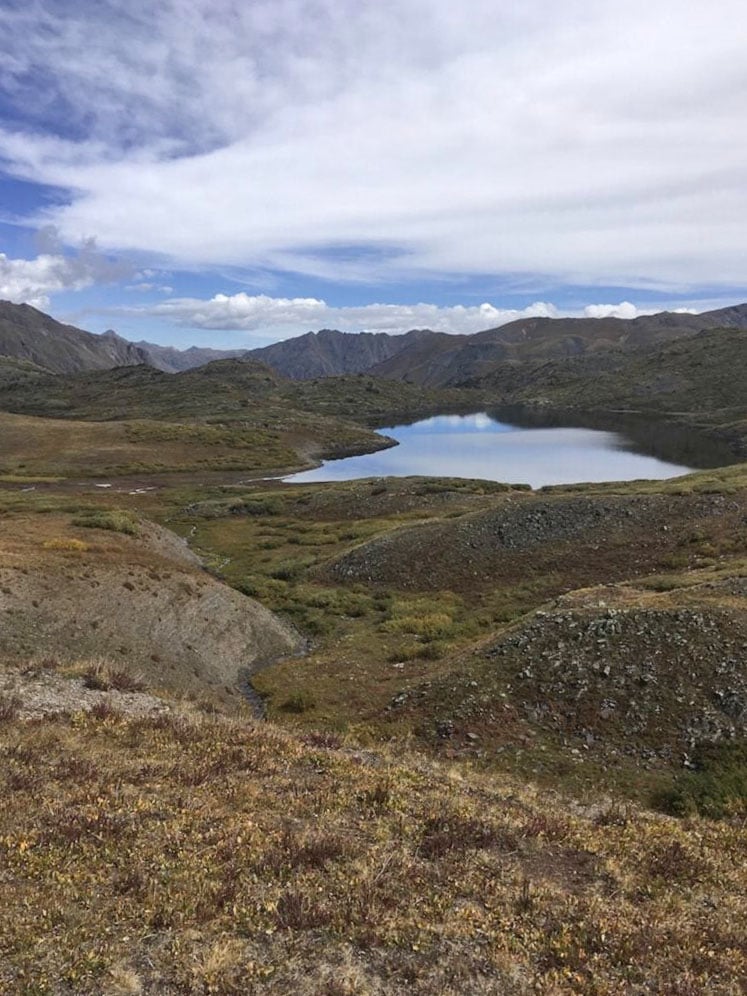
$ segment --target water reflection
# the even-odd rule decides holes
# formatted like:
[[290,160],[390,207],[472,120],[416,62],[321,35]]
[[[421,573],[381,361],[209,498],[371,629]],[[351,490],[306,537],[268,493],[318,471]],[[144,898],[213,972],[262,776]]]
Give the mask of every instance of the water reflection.
[[573,410],[557,410],[551,413],[521,406],[512,406],[492,410],[488,413],[491,418],[524,428],[576,427],[601,430],[616,433],[623,438],[623,445],[637,452],[658,457],[662,460],[696,468],[723,467],[739,460],[726,442],[692,428],[637,413],[627,412],[580,412]]
[[552,484],[642,479],[662,479],[689,473],[691,467],[635,452],[631,440],[616,432],[579,427],[528,428],[495,419],[485,412],[471,415],[441,415],[414,423],[378,430],[400,442],[398,446],[376,453],[330,461],[315,469],[285,478],[294,482],[336,481],[378,476],[437,476],[486,479],[514,483],[527,483],[534,487]]

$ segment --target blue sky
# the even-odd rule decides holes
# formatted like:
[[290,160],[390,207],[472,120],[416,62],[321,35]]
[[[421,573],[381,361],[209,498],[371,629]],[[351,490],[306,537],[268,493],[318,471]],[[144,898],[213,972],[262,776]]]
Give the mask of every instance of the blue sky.
[[128,337],[172,344],[248,348],[320,327],[396,332],[419,326],[469,333],[527,314],[633,315],[666,308],[703,309],[747,300],[747,129],[747,66],[743,57],[742,3],[683,4],[674,0],[627,0],[623,3],[480,0],[457,6],[450,0],[225,0],[5,0],[0,7],[0,297],[29,303],[96,332],[113,327]]

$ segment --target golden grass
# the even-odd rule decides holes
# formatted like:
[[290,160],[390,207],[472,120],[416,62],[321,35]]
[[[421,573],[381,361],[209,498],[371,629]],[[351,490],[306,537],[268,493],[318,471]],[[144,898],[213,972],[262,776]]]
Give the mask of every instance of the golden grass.
[[42,545],[45,550],[72,552],[85,552],[90,549],[89,545],[85,542],[76,538],[70,537],[58,537],[45,540]]

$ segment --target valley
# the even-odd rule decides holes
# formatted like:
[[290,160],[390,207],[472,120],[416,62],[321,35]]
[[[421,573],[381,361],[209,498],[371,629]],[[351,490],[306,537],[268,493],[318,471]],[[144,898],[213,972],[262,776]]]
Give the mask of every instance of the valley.
[[[747,978],[744,891],[747,713],[747,416],[745,331],[672,327],[660,319],[650,338],[565,354],[568,328],[541,327],[545,345],[506,349],[516,331],[447,386],[357,371],[292,380],[255,359],[226,358],[171,374],[142,364],[58,373],[18,355],[0,361],[0,746],[7,806],[0,820],[4,874],[0,982],[24,992],[127,994],[128,976],[150,992],[398,993],[527,992],[738,992]],[[674,461],[705,449],[707,467],[674,479],[545,484],[423,474],[295,483],[279,478],[327,460],[391,446],[375,427],[515,405],[527,423],[643,418],[656,456]],[[39,907],[59,942],[55,953],[33,931]]]

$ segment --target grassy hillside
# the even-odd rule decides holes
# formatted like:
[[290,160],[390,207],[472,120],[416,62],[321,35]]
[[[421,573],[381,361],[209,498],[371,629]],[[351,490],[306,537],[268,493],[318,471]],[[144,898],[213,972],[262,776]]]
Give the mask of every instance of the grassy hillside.
[[13,717],[22,705],[4,700],[0,728],[4,800],[0,823],[0,985],[6,993],[93,994],[273,994],[285,996],[456,996],[480,994],[656,992],[662,996],[700,992],[739,993],[747,982],[744,831],[738,826],[667,818],[608,803],[585,809],[514,779],[490,780],[411,757],[383,755],[347,747],[335,736],[294,737],[268,725],[187,714],[175,707],[151,716],[121,716],[104,701],[87,713],[30,722]]
[[469,392],[424,392],[417,388],[363,377],[335,378],[296,384],[283,380],[259,363],[226,360],[174,375],[143,366],[65,376],[51,376],[13,360],[0,367],[0,407],[10,414],[0,414],[4,431],[0,451],[0,476],[13,477],[86,475],[103,477],[176,472],[236,471],[257,474],[304,469],[320,459],[376,450],[391,444],[368,428],[476,403]]
[[329,378],[296,383],[285,380],[261,363],[244,360],[223,360],[175,374],[169,374],[144,366],[60,377],[48,377],[33,384],[0,386],[0,407],[6,411],[47,417],[104,420],[127,418],[177,419],[237,418],[262,409],[271,417],[281,408],[378,423],[402,416],[413,416],[476,403],[472,392],[448,391],[424,391],[411,385],[388,382],[362,375]]
[[[234,471],[260,472],[291,466],[299,462],[298,454],[288,441],[286,423],[268,428],[250,423],[231,427],[147,420],[99,422],[45,419],[0,413],[0,479],[23,482],[39,478],[80,476],[104,478],[115,476],[177,472]],[[358,437],[367,435],[359,430]]]
[[[561,488],[538,494],[483,482],[413,479],[231,491],[171,513],[171,526],[192,536],[192,543],[212,556],[229,582],[291,619],[314,643],[306,660],[281,663],[255,678],[273,719],[306,729],[346,730],[364,739],[415,736],[424,748],[511,771],[518,767],[532,777],[598,792],[601,785],[645,798],[675,775],[687,750],[683,727],[673,734],[682,747],[672,751],[671,728],[661,735],[652,756],[623,751],[614,765],[603,766],[604,737],[587,744],[585,726],[564,733],[541,712],[536,722],[525,711],[535,707],[508,671],[493,674],[497,661],[483,649],[536,610],[553,615],[557,597],[604,584],[590,626],[605,629],[605,602],[613,603],[618,586],[645,624],[652,589],[672,589],[665,611],[652,617],[652,653],[661,654],[671,640],[680,654],[703,654],[709,665],[693,701],[693,723],[709,713],[708,689],[721,687],[708,633],[679,645],[677,611],[712,613],[730,601],[728,590],[717,587],[713,599],[701,585],[726,584],[747,574],[746,483],[743,466],[672,481]],[[488,695],[483,711],[492,714],[509,741],[488,730],[461,704]],[[516,657],[517,672],[546,654],[529,644]],[[515,710],[517,722],[501,726],[503,703]],[[627,709],[636,696],[627,687],[619,691]],[[549,690],[544,699],[552,717],[556,706]],[[720,730],[734,725],[726,710]],[[733,634],[723,638],[736,648],[741,640]],[[726,619],[720,619],[715,630],[726,634]],[[559,624],[549,620],[551,635]]]

